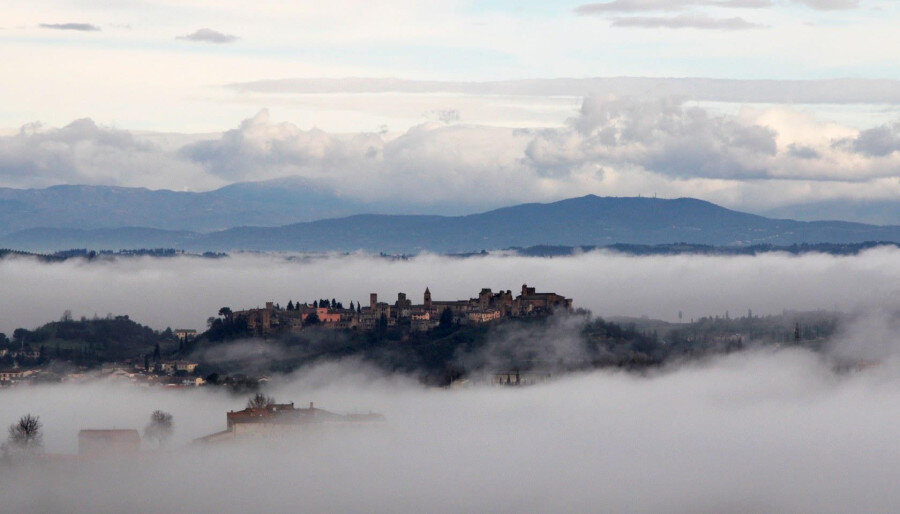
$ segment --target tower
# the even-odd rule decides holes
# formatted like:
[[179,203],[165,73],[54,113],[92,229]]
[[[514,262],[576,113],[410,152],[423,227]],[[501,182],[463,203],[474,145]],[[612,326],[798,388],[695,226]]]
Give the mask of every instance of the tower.
[[425,310],[430,310],[432,307],[432,299],[431,294],[429,288],[426,287],[426,289],[424,293],[424,302],[423,302]]

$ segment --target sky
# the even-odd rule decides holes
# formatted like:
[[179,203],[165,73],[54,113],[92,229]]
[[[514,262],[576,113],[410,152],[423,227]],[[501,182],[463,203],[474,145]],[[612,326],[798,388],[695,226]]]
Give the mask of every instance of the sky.
[[0,187],[29,188],[68,183],[202,191],[234,183],[298,175],[318,180],[342,195],[377,200],[460,201],[489,205],[552,200],[581,194],[695,196],[736,208],[758,210],[829,199],[892,200],[900,197],[900,37],[896,30],[900,6],[889,0],[607,0],[594,2],[338,1],[316,4],[266,0],[256,2],[47,0],[34,2],[4,0],[0,36],[3,64],[0,74]]

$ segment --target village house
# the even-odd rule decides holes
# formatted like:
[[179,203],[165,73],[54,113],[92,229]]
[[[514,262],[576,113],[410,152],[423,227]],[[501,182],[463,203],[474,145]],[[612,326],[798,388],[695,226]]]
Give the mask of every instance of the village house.
[[308,408],[296,408],[292,402],[285,404],[272,404],[265,407],[255,408],[249,407],[239,411],[229,411],[226,415],[226,430],[195,439],[194,443],[215,443],[255,437],[274,437],[295,434],[318,427],[352,426],[380,421],[384,419],[380,414],[339,414],[317,408],[311,401]]
[[28,369],[12,369],[14,370],[0,371],[0,383],[4,382],[9,383],[17,382],[30,376],[36,373],[36,370]]
[[164,361],[160,363],[160,370],[167,374],[174,374],[180,371],[182,371],[193,374],[199,363],[186,361]]
[[172,332],[178,340],[183,341],[188,341],[194,339],[197,335],[197,331],[192,329],[177,329]]

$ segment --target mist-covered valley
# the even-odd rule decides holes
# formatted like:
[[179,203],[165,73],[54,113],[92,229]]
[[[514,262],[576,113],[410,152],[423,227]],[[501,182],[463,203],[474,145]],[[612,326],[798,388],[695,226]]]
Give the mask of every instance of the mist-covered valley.
[[207,319],[225,305],[235,309],[262,306],[269,300],[284,304],[292,299],[335,298],[344,302],[367,302],[372,291],[392,302],[399,291],[418,301],[427,286],[436,299],[471,298],[483,287],[517,290],[523,283],[548,291],[557,291],[574,300],[574,306],[606,318],[617,316],[648,317],[672,322],[705,316],[739,316],[750,310],[759,315],[776,314],[786,311],[836,310],[848,312],[890,308],[900,303],[900,271],[891,265],[900,255],[900,250],[884,246],[854,256],[766,254],[755,256],[720,256],[690,255],[637,257],[600,251],[550,259],[511,256],[500,253],[465,259],[426,254],[407,259],[385,258],[367,254],[296,256],[277,254],[237,254],[221,259],[182,257],[163,259],[144,257],[90,261],[79,259],[47,264],[31,258],[8,258],[0,260],[3,293],[0,297],[0,331],[8,334],[17,327],[30,328],[58,318],[68,309],[74,317],[124,313],[154,328],[205,328]]
[[[0,332],[36,327],[71,310],[72,318],[125,314],[160,331],[167,327],[206,330],[207,319],[224,306],[238,309],[293,299],[331,298],[359,302],[375,291],[391,302],[399,291],[416,298],[427,286],[437,299],[470,298],[483,287],[516,289],[522,282],[573,297],[577,314],[530,326],[497,325],[478,354],[455,354],[456,363],[471,366],[473,380],[442,388],[427,384],[414,373],[392,371],[358,355],[315,361],[283,373],[267,371],[259,390],[277,400],[344,413],[378,412],[385,420],[369,425],[203,445],[194,440],[226,429],[226,412],[243,409],[251,391],[222,387],[143,387],[89,371],[79,380],[0,389],[0,426],[11,424],[26,414],[38,415],[43,427],[43,461],[0,467],[0,493],[5,511],[131,512],[165,511],[234,512],[250,510],[355,512],[594,511],[660,512],[891,511],[900,505],[892,479],[900,470],[898,448],[891,431],[900,403],[896,336],[900,272],[893,267],[900,250],[885,246],[850,256],[769,253],[756,256],[632,256],[600,251],[550,259],[498,254],[467,258],[426,255],[402,259],[361,254],[325,255],[239,254],[216,259],[132,257],[44,262],[24,256],[1,259]],[[588,366],[577,336],[592,319],[613,319],[642,333],[730,322],[752,333],[752,320],[778,319],[760,326],[778,336],[762,334],[726,351],[689,355],[641,368]],[[172,414],[174,432],[164,445],[144,438],[140,454],[76,460],[80,429],[143,429],[156,409]],[[498,387],[473,379],[495,370],[499,358],[534,358],[534,352],[570,366],[529,387]],[[284,358],[290,347],[277,340],[243,339],[197,349],[206,360],[251,366]],[[815,319],[835,320],[823,334],[805,334]],[[794,322],[803,327],[802,345],[793,340]]]
[[484,512],[795,513],[900,512],[900,265],[900,1],[890,0],[329,1],[36,0],[4,3],[0,24],[0,230],[0,513]]
[[900,455],[893,432],[900,396],[895,360],[865,372],[836,376],[818,355],[800,349],[748,352],[662,370],[645,376],[610,371],[575,374],[528,388],[433,389],[349,363],[320,366],[273,380],[268,392],[282,401],[314,401],[324,409],[381,412],[386,420],[375,426],[213,446],[187,444],[191,439],[223,428],[226,410],[242,408],[244,399],[221,390],[197,389],[176,392],[100,382],[77,385],[46,385],[3,391],[0,418],[7,422],[28,411],[41,416],[47,452],[74,453],[77,430],[97,427],[141,428],[152,409],[162,408],[174,414],[174,437],[163,448],[147,442],[140,456],[0,469],[4,512],[117,512],[182,511],[205,512],[276,511],[384,512],[407,511],[456,512],[563,511],[657,512],[892,511],[900,502],[894,483]]

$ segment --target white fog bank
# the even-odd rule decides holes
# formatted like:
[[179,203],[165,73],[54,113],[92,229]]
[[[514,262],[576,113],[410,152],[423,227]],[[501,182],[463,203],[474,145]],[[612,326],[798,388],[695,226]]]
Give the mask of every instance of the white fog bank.
[[767,254],[755,257],[673,256],[634,257],[598,252],[553,259],[499,256],[459,259],[428,255],[398,262],[365,255],[341,256],[303,261],[268,255],[238,255],[222,259],[176,258],[171,259],[139,258],[104,262],[75,260],[49,264],[18,258],[0,260],[0,331],[9,334],[17,327],[32,328],[58,318],[69,308],[76,317],[126,313],[135,320],[158,329],[167,327],[205,329],[205,320],[225,305],[235,309],[262,306],[268,299],[284,304],[289,300],[311,301],[320,298],[368,302],[369,292],[377,292],[384,301],[393,302],[401,290],[417,303],[427,285],[436,299],[473,298],[482,287],[518,290],[524,282],[546,291],[556,291],[574,299],[576,307],[584,307],[601,316],[646,316],[675,321],[681,310],[685,320],[730,311],[731,315],[779,313],[784,309],[865,309],[874,305],[889,309],[900,305],[900,250],[884,248],[853,256]]
[[433,390],[352,366],[329,365],[299,372],[267,391],[281,401],[315,402],[318,407],[339,411],[371,409],[385,414],[386,421],[378,427],[256,442],[248,446],[198,449],[183,445],[184,441],[224,428],[226,409],[241,408],[244,399],[209,390],[176,392],[107,384],[39,386],[2,391],[0,422],[5,426],[27,411],[40,415],[45,424],[47,451],[74,452],[77,430],[84,428],[141,428],[152,409],[161,408],[174,413],[176,437],[165,451],[130,460],[80,464],[75,472],[72,467],[0,471],[0,510],[12,512],[828,512],[886,512],[900,509],[900,450],[894,428],[900,420],[900,380],[896,361],[854,375],[836,375],[814,354],[796,350],[739,353],[701,365],[686,366],[643,377],[608,371],[574,375],[532,388]]

